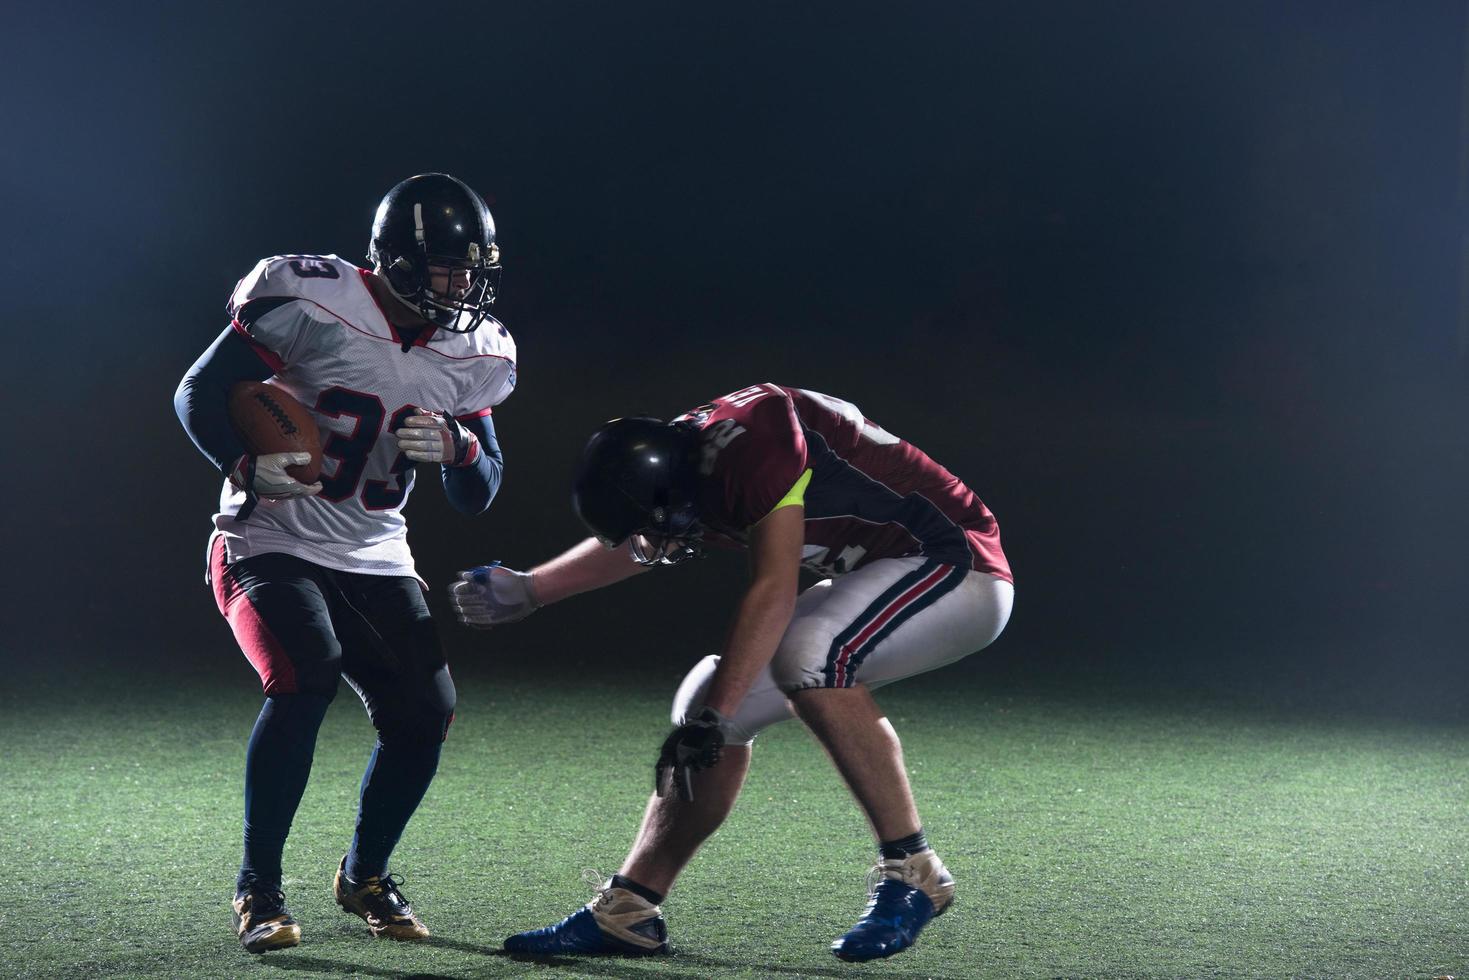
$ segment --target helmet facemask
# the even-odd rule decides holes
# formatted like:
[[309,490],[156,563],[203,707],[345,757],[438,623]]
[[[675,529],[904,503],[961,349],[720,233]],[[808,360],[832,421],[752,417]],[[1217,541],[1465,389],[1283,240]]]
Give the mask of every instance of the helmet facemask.
[[[418,255],[392,257],[391,264],[384,261],[387,257],[374,242],[372,258],[383,270],[384,276],[395,295],[436,326],[453,332],[466,333],[473,331],[490,315],[490,308],[495,300],[502,272],[498,246],[492,243],[486,250],[471,242],[469,259],[432,254],[420,242]],[[467,272],[468,282],[462,293],[436,291],[432,286],[436,274],[444,276],[451,289],[457,272]]]
[[647,567],[675,565],[692,558],[698,558],[703,556],[702,542],[697,538],[665,538],[650,534],[635,534],[628,539],[629,554],[637,564]]
[[629,554],[638,564],[645,566],[658,566],[675,565],[691,558],[703,557],[702,536],[704,531],[696,518],[692,505],[672,508],[660,505],[653,508],[649,515],[651,522],[648,527],[636,531],[627,539]]

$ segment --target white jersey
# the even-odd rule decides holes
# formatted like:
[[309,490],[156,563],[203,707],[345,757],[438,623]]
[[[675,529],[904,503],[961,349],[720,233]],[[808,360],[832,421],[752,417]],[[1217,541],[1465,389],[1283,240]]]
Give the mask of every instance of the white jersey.
[[[323,457],[321,494],[282,501],[260,501],[240,517],[248,496],[225,481],[215,526],[224,537],[229,561],[264,553],[287,553],[333,569],[372,574],[416,576],[402,509],[414,482],[413,463],[400,454],[393,432],[414,409],[427,409],[463,419],[487,415],[512,392],[516,382],[516,345],[506,328],[491,316],[468,334],[431,328],[410,342],[399,336],[368,288],[367,272],[335,256],[286,255],[263,260],[237,285],[229,303],[234,326],[277,373],[271,380],[309,409],[321,430]],[[269,312],[241,319],[240,310],[253,300],[277,300]]]

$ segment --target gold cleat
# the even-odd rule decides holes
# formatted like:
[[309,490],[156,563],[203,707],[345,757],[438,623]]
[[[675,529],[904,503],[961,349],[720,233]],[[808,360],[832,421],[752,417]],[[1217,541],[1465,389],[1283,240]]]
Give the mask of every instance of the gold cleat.
[[232,904],[232,921],[243,947],[247,952],[259,954],[274,950],[297,946],[301,939],[301,929],[285,906],[283,893],[279,890],[260,886],[251,881],[244,890],[237,892]]
[[372,935],[408,941],[420,940],[430,936],[430,932],[414,912],[400,890],[402,879],[393,874],[369,878],[357,883],[346,876],[344,859],[335,876],[334,885],[335,900],[345,911],[357,915],[366,922]]

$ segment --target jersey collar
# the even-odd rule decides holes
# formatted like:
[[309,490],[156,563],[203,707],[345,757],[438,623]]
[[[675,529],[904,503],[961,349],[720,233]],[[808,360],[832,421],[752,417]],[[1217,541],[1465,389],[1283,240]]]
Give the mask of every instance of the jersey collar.
[[379,311],[394,341],[404,346],[405,351],[408,346],[425,347],[438,330],[437,325],[425,320],[425,326],[419,329],[417,337],[407,344],[380,301],[373,288],[369,279],[372,274],[369,270],[358,268],[363,286],[372,300],[373,304]]

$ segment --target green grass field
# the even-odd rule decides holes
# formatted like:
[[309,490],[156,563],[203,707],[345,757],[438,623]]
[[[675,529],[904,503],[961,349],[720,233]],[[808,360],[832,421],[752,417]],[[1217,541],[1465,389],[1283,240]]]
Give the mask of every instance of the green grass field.
[[238,858],[240,768],[257,701],[243,671],[174,682],[124,674],[10,687],[0,694],[0,975],[23,977],[686,977],[1429,977],[1469,973],[1469,735],[1462,728],[1361,721],[1325,713],[1306,718],[1215,704],[1147,703],[1092,693],[987,692],[964,665],[880,694],[904,740],[926,828],[960,883],[957,904],[911,951],[880,964],[841,965],[826,948],[858,915],[871,849],[864,824],[816,745],[792,722],[761,737],[748,787],[734,814],[665,904],[676,954],[658,961],[512,961],[497,952],[505,934],[554,921],[590,898],[580,869],[615,870],[635,828],[666,719],[666,677],[650,693],[593,681],[567,690],[556,671],[527,669],[509,679],[460,676],[461,704],[438,779],[393,862],[436,938],[421,946],[378,941],[331,903],[330,878],[350,836],[356,786],[370,746],[370,727],[350,691],[343,689],[324,726],[311,783],[286,854],[286,892],[305,934],[300,948],[255,958],[241,952],[229,928],[227,903]]

